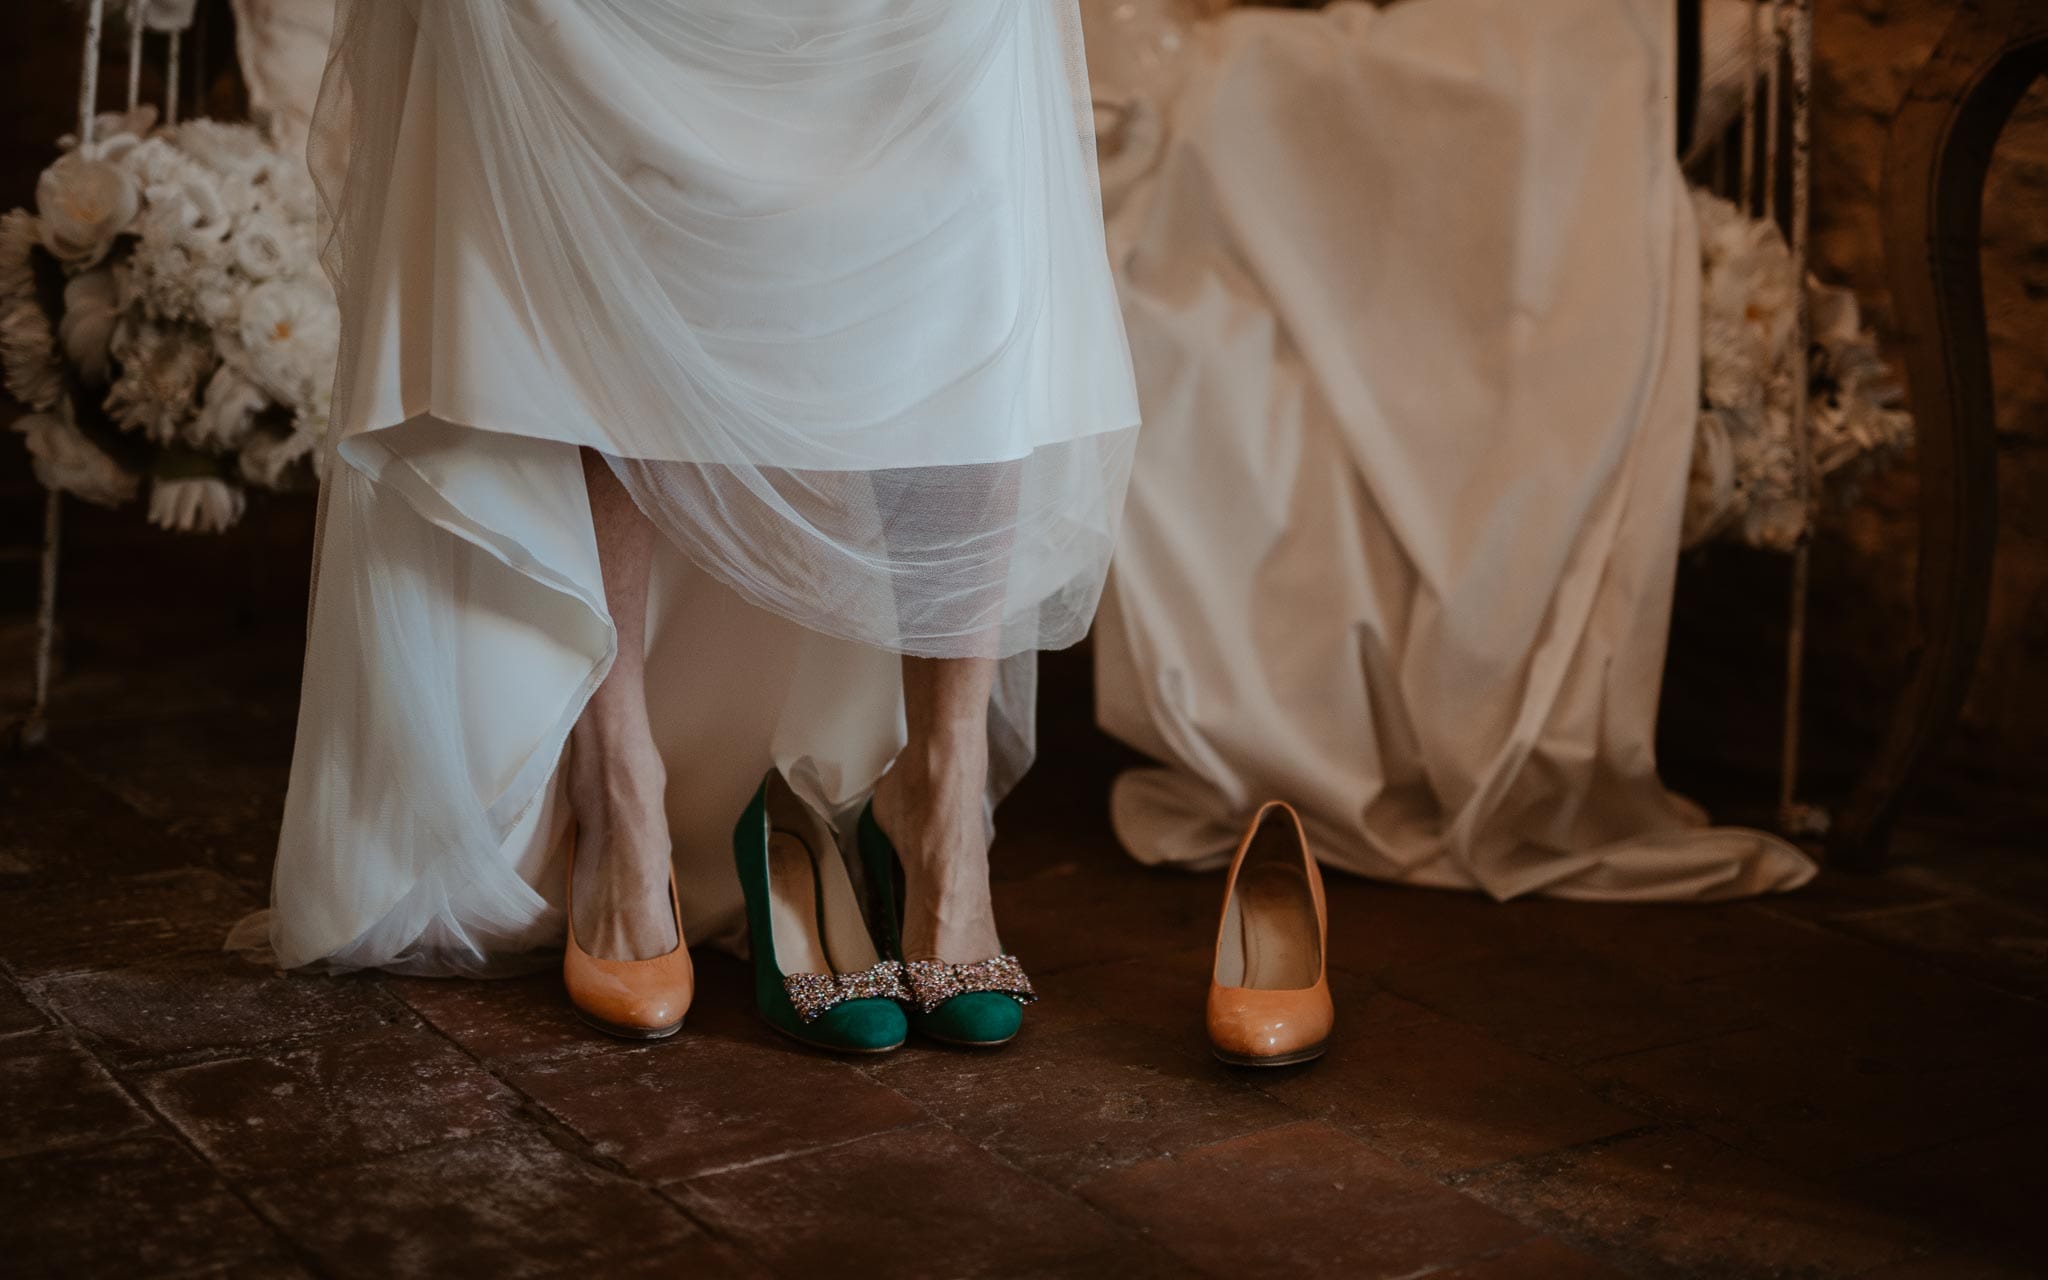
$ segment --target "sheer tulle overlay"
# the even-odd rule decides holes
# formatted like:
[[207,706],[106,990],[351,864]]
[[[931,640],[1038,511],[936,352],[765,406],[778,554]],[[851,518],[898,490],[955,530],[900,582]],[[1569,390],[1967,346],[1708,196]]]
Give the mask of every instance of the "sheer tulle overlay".
[[1029,764],[1034,651],[1075,641],[1092,617],[1115,534],[1139,416],[1104,240],[1075,0],[447,0],[343,0],[310,153],[333,224],[326,252],[345,315],[299,729],[270,914],[239,929],[235,945],[271,948],[279,964],[489,972],[559,938],[560,759],[569,728],[616,653],[581,476],[579,446],[600,451],[666,537],[655,568],[648,675],[692,937],[728,932],[738,916],[723,841],[760,769],[777,763],[830,812],[855,806],[902,740],[897,654],[1006,658],[992,717],[992,800]]

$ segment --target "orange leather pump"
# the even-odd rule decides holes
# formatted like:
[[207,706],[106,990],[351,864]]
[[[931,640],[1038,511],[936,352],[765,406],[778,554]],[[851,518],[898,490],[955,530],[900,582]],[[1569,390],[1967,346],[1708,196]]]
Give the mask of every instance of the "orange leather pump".
[[1229,1064],[1247,1066],[1278,1066],[1308,1061],[1323,1054],[1335,1019],[1326,973],[1327,916],[1322,879],[1296,812],[1282,801],[1263,804],[1248,826],[1230,866],[1207,1005],[1208,1032],[1216,1057]]
[[610,960],[588,955],[576,940],[573,905],[574,848],[572,843],[568,861],[568,889],[564,892],[567,921],[563,971],[565,987],[578,1016],[595,1028],[620,1038],[650,1040],[673,1036],[680,1028],[694,994],[694,972],[682,929],[679,899],[672,868],[668,887],[676,926],[676,945],[670,953],[642,960]]

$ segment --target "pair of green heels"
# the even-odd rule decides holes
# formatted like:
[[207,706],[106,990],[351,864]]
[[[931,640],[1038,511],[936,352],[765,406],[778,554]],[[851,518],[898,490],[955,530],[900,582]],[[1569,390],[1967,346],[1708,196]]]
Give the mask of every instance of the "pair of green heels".
[[771,1026],[801,1043],[835,1052],[880,1053],[902,1046],[911,1030],[950,1044],[983,1047],[1005,1044],[1020,1031],[1023,1005],[1035,999],[1030,983],[1013,956],[1003,955],[968,964],[901,960],[897,853],[867,806],[860,815],[855,843],[890,955],[880,955],[829,824],[798,797],[778,772],[769,774],[744,812],[734,832],[735,864],[746,901],[758,1011]]

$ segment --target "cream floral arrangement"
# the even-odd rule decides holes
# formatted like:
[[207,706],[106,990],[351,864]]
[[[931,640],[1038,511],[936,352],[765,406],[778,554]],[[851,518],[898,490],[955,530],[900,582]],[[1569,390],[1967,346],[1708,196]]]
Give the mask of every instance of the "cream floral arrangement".
[[0,350],[8,390],[31,411],[13,424],[25,437],[41,484],[102,505],[123,505],[146,490],[151,522],[181,531],[219,531],[241,518],[249,488],[283,489],[309,486],[326,422],[339,332],[334,296],[318,262],[316,196],[302,160],[273,146],[255,126],[200,119],[159,130],[153,108],[100,117],[91,145],[61,138],[64,153],[39,177],[34,208],[0,214]]
[[[1696,189],[1702,263],[1702,405],[1698,419],[1683,536],[1687,547],[1717,538],[1780,551],[1792,549],[1805,528],[1793,415],[1797,399],[1796,314],[1800,284],[1789,247],[1776,223],[1750,217],[1729,201]],[[1809,276],[1804,283],[1810,319],[1807,428],[1819,494],[1838,503],[1852,502],[1859,481],[1906,449],[1914,436],[1912,418],[1900,407],[1904,391],[1884,362],[1873,334],[1863,325],[1853,292],[1822,284]]]

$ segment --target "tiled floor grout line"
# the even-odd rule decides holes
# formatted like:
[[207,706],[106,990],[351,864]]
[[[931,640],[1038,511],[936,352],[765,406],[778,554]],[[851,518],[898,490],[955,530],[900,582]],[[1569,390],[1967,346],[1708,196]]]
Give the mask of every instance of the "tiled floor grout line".
[[1076,1206],[1103,1221],[1118,1235],[1128,1241],[1177,1257],[1128,1223],[1096,1206],[1072,1189],[1063,1187],[961,1133],[931,1110],[923,1101],[882,1080],[875,1079],[873,1067],[859,1066],[854,1068],[875,1083],[902,1097],[927,1116],[931,1123],[953,1134],[998,1165],[1047,1190],[1062,1200]]
[[1946,1136],[1937,1140],[1843,1166],[1826,1175],[1829,1185],[1838,1185],[1842,1180],[1893,1162],[1917,1159],[1950,1147],[1972,1142],[2002,1131],[2010,1124],[2009,1120],[1985,1121],[1982,1127]]
[[[856,1070],[874,1082],[904,1098],[926,1115],[931,1122],[953,1134],[997,1164],[1048,1190],[1058,1197],[1087,1211],[1103,1221],[1126,1240],[1160,1252],[1207,1276],[1219,1273],[1187,1263],[1186,1259],[1161,1245],[1135,1226],[1084,1197],[1074,1188],[1063,1187],[960,1132],[916,1098],[874,1076],[878,1067],[854,1066]],[[1247,1131],[1219,1141],[1233,1141],[1310,1119],[1282,1103],[1291,1118],[1276,1124]],[[1179,1153],[1168,1152],[1161,1155],[1127,1162],[1114,1168],[1126,1168],[1154,1159],[1175,1159]],[[1106,1015],[1094,1022],[1064,1029],[1055,1035],[1081,1031],[1089,1026],[1115,1021]],[[1237,1082],[1241,1088],[1254,1092],[1247,1082]],[[1185,1058],[1191,1056],[1175,1050],[1176,1055]],[[1092,1176],[1115,1171],[1107,1168]]]
[[[677,1195],[678,1189],[688,1187],[699,1180],[836,1150],[886,1134],[933,1123],[952,1132],[949,1126],[928,1115],[922,1121],[892,1126],[850,1138],[694,1173],[686,1177],[642,1184],[665,1202],[671,1204],[715,1239],[733,1248],[770,1275],[783,1276],[792,1275],[743,1247],[736,1241],[705,1224]],[[799,1274],[791,1280],[808,1280]]]
[[[61,1030],[106,1074],[152,1126],[152,1130],[178,1144],[220,1182],[221,1187],[263,1226],[284,1253],[316,1276],[325,1275],[299,1245],[281,1230],[280,1226],[261,1211],[240,1186],[215,1164],[184,1132],[151,1102],[128,1071],[106,1057],[92,1037],[44,999],[41,992],[20,978],[11,965],[5,968],[17,991],[44,1017]],[[51,755],[60,765],[117,801],[168,839],[163,820],[143,812],[128,799],[61,751],[52,749]],[[81,1148],[87,1149],[129,1139],[134,1134]]]
[[[1868,1207],[1868,1202],[1840,1182],[1839,1175],[1817,1177],[1741,1147],[1683,1121],[1656,1121],[1633,1129],[1544,1152],[1512,1158],[1456,1174],[1456,1187],[1484,1176],[1532,1162],[1591,1153],[1644,1136],[1664,1132],[1685,1134],[1730,1154],[1759,1163],[1785,1179],[1844,1195],[1851,1202]],[[1621,1268],[1610,1241],[1586,1234],[1540,1226],[1509,1212],[1512,1218]],[[1924,1242],[1941,1250],[1971,1243],[1945,1228],[1938,1229],[1925,1223],[1914,1223]],[[1903,1260],[1904,1254],[1868,1267],[1865,1272],[1881,1270]]]
[[46,748],[48,757],[115,800],[144,821],[164,828],[162,834],[167,838],[175,838],[168,828],[168,819],[151,812],[135,800],[126,790],[105,778],[61,746],[53,745]]
[[[310,1260],[277,1223],[270,1220],[243,1191],[243,1184],[223,1171],[197,1149],[178,1124],[156,1108],[140,1090],[138,1081],[150,1075],[237,1057],[260,1056],[288,1050],[317,1039],[352,1032],[327,1029],[286,1035],[276,1040],[229,1050],[201,1051],[198,1057],[143,1058],[131,1065],[117,1065],[89,1042],[79,1027],[47,1004],[41,989],[46,982],[101,970],[85,969],[25,980],[3,964],[0,971],[9,974],[25,999],[51,1026],[19,1032],[23,1035],[55,1030],[75,1042],[118,1086],[149,1122],[150,1128],[104,1142],[130,1141],[149,1133],[168,1134],[212,1172],[245,1208],[261,1221],[293,1261],[319,1275],[329,1274]],[[652,1193],[670,1205],[707,1236],[757,1265],[766,1265],[737,1240],[720,1233],[668,1192],[695,1180],[831,1150],[908,1127],[901,1124],[849,1139],[727,1166],[659,1184],[641,1177],[599,1153],[583,1135],[511,1081],[507,1073],[514,1065],[508,1061],[503,1069],[474,1053],[396,991],[375,980],[376,998],[431,1029],[433,1034],[453,1046],[519,1103],[507,1117],[507,1132],[532,1133],[579,1162],[604,1171]],[[1822,1176],[1806,1173],[1701,1130],[1684,1120],[1666,1120],[1651,1116],[1644,1124],[1610,1135],[1444,1175],[1434,1180],[1466,1196],[1463,1185],[1490,1171],[1590,1150],[1659,1131],[1691,1134],[1722,1149],[1737,1152],[1784,1175],[1846,1195],[1852,1194],[1841,1184],[1845,1174],[1972,1140],[1999,1127],[1994,1123],[1984,1129],[1947,1137],[1908,1152],[1896,1152]],[[2038,997],[2000,985],[1931,958],[1929,952],[1910,945],[1864,935],[1846,925],[1861,921],[1890,919],[1936,911],[1967,899],[1959,895],[1912,903],[1818,917],[1777,914],[1766,904],[1747,904],[1749,909],[1814,932],[1852,939],[1875,950],[1979,988],[1987,988],[2039,1003]],[[1171,1253],[1115,1215],[1101,1209],[1075,1191],[1040,1176],[960,1132],[916,1098],[884,1080],[877,1080],[870,1069],[852,1064],[842,1065],[910,1102],[923,1119],[913,1124],[927,1124],[953,1135],[1000,1166],[1051,1191],[1064,1202],[1081,1205],[1113,1227],[1122,1239],[1142,1241],[1149,1248]],[[1641,1046],[1579,1062],[1559,1062],[1497,1040],[1484,1028],[1376,981],[1381,990],[1430,1010],[1432,1014],[1532,1058],[1562,1068],[1574,1074],[1636,1054],[1665,1051],[1760,1027],[1783,1031],[1782,1025],[1765,1019],[1667,1043]],[[162,827],[166,821],[139,809],[127,796],[66,756],[59,762],[99,792],[105,792],[152,827]],[[1325,1114],[1303,1113],[1248,1081],[1238,1086],[1274,1100],[1294,1117],[1279,1124],[1313,1121],[1330,1122],[1370,1149],[1380,1150],[1370,1138]],[[469,1141],[474,1134],[384,1153],[370,1161],[341,1161],[326,1167],[343,1168]],[[1156,952],[1146,952],[1047,971],[1058,972],[1146,959]],[[1555,1230],[1514,1215],[1540,1237],[1569,1239]],[[246,887],[214,866],[201,863],[192,868],[224,877],[241,889]],[[1604,1257],[1605,1243],[1596,1239],[1578,1245]],[[138,967],[161,962],[154,957],[114,968]],[[63,1150],[91,1150],[104,1143],[89,1142]],[[197,949],[167,954],[179,957],[207,954]],[[1176,1161],[1184,1153],[1168,1151],[1162,1158]],[[294,1169],[277,1177],[301,1176],[306,1170]],[[260,1190],[267,1182],[259,1179],[248,1184]],[[1426,1275],[1443,1267],[1434,1267],[1417,1274]],[[1398,1160],[1391,1152],[1379,1153]]]
[[315,1258],[284,1231],[249,1195],[240,1181],[221,1168],[169,1117],[154,1104],[131,1073],[105,1058],[73,1023],[65,1018],[64,1023],[80,1046],[110,1077],[130,1100],[152,1123],[153,1131],[163,1134],[179,1145],[218,1180],[223,1189],[247,1210],[255,1220],[261,1223],[288,1256],[316,1277],[326,1277],[330,1274],[318,1266]]
[[1691,1127],[1679,1122],[1665,1121],[1652,1118],[1637,1126],[1573,1143],[1569,1143],[1543,1151],[1510,1157],[1487,1164],[1440,1175],[1437,1180],[1447,1187],[1459,1189],[1469,1182],[1500,1170],[1509,1169],[1532,1162],[1590,1153],[1653,1134],[1677,1130],[1692,1132]]
[[1576,1076],[1584,1070],[1642,1054],[1657,1053],[1704,1044],[1728,1036],[1770,1029],[1775,1026],[1766,1019],[1752,1016],[1713,1031],[1668,1040],[1661,1040],[1594,1057],[1567,1061],[1544,1059]]
[[1433,1015],[1445,1019],[1506,1049],[1575,1074],[1584,1068],[1640,1053],[1663,1051],[1706,1042],[1726,1035],[1772,1027],[1768,1020],[1751,1016],[1712,1031],[1632,1046],[1627,1049],[1583,1059],[1556,1058],[1520,1046],[1496,1036],[1485,1026],[1468,1020],[1421,997],[1381,982],[1380,990],[1430,1011]]
[[665,1193],[662,1186],[630,1171],[622,1162],[599,1154],[592,1143],[493,1065],[447,1032],[425,1014],[380,982],[380,986],[391,999],[405,1007],[425,1026],[520,1101],[519,1116],[541,1138],[581,1163],[633,1183],[675,1209],[696,1229],[755,1264],[774,1270],[741,1243]]
[[[107,1059],[120,1062],[120,1069],[133,1076],[157,1075],[216,1064],[298,1051],[328,1039],[359,1034],[363,1029],[341,1025],[321,1025],[246,1044],[206,1047],[138,1057],[131,1060]],[[110,969],[72,971],[33,981],[38,986],[54,980],[121,972],[125,969],[147,967],[156,962],[140,961]],[[168,952],[163,959],[180,960],[213,953],[205,952]],[[47,1005],[47,996],[37,992],[46,1016],[61,1017],[53,1007]],[[79,1038],[96,1042],[99,1037],[78,1027]],[[400,1006],[406,1016],[419,1017],[409,1006]],[[26,996],[30,984],[19,984]],[[280,978],[291,981],[309,980],[304,978]],[[76,1026],[65,1019],[67,1026]]]
[[[1945,956],[1922,949],[1864,935],[1851,929],[1831,927],[1829,931],[1835,935],[1874,947],[1904,962],[1918,966],[1927,971],[2035,1004],[2048,1005],[2048,996],[1986,977],[1966,965],[1955,963]],[[1907,912],[1887,912],[1839,917],[1843,919],[1888,919]],[[1935,904],[1920,904],[1915,910]]]
[[682,1186],[704,1179],[713,1178],[737,1172],[770,1166],[792,1160],[817,1156],[884,1135],[931,1125],[953,1130],[935,1117],[927,1115],[921,1119],[887,1126],[865,1133],[814,1145],[795,1148],[755,1158],[702,1169],[684,1176],[648,1184],[658,1187]]

